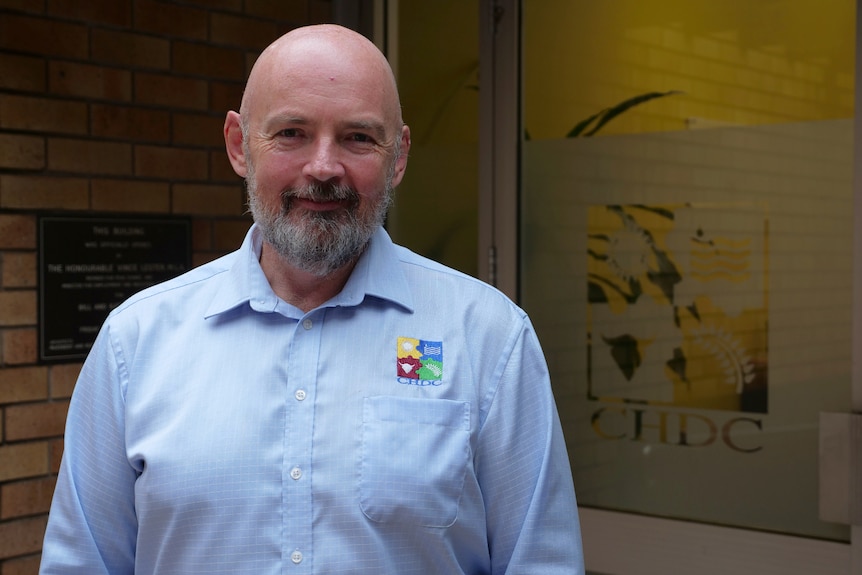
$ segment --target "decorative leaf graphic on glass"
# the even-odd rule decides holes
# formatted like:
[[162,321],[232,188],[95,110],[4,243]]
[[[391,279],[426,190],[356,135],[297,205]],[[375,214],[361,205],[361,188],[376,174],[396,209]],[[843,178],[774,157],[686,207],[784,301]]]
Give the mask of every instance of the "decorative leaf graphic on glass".
[[768,340],[766,221],[762,208],[748,204],[684,204],[660,206],[610,204],[590,206],[588,213],[587,250],[587,328],[588,378],[591,397],[754,412],[767,412]]
[[[638,222],[627,210],[642,211],[650,214],[653,218],[673,220],[673,212],[646,206],[612,206],[606,206],[608,233],[590,234],[588,253],[591,263],[588,284],[588,300],[591,304],[606,303],[617,309],[622,305],[634,305],[644,294],[668,304],[673,304],[673,288],[681,279],[679,271],[665,252],[657,247],[651,232],[645,229]],[[606,344],[611,345],[613,359],[627,380],[631,380],[641,363],[641,348],[638,338],[630,333],[620,335],[602,336]],[[615,305],[614,300],[623,300]]]
[[615,118],[630,109],[634,107],[654,99],[682,93],[681,91],[672,90],[663,92],[649,92],[627,99],[614,106],[606,108],[577,123],[566,135],[567,138],[586,137],[594,136],[602,127]]
[[737,393],[742,393],[745,385],[753,382],[755,375],[755,368],[744,347],[733,336],[722,329],[708,326],[696,332],[696,342],[716,359],[724,373],[723,384],[734,386]]

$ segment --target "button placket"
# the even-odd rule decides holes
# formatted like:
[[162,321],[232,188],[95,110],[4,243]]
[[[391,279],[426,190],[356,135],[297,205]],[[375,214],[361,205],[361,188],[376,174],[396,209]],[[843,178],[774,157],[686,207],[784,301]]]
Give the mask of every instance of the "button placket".
[[313,427],[315,406],[314,397],[318,372],[315,359],[319,352],[323,314],[299,319],[298,325],[294,323],[295,329],[289,353],[285,360],[287,367],[287,400],[293,396],[285,429],[284,478],[288,483],[284,485],[284,503],[292,512],[284,515],[285,553],[293,565],[303,564],[303,570],[310,568],[310,563],[305,560],[313,552],[311,538],[312,504],[310,475],[305,475],[312,472],[312,448],[310,431]]

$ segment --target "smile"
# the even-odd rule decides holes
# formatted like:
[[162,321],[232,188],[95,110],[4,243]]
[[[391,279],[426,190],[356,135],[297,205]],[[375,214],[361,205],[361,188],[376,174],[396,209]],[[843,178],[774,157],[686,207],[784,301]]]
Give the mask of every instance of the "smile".
[[296,207],[311,211],[331,211],[346,208],[352,203],[348,200],[315,200],[306,198],[292,197],[289,202],[291,208]]

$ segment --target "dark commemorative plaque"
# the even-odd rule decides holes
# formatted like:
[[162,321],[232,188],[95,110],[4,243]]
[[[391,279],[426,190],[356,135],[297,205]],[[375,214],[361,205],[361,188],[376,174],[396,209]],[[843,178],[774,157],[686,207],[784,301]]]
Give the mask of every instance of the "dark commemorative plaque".
[[40,362],[75,361],[84,358],[94,342],[97,334],[108,313],[135,292],[178,275],[191,267],[190,222],[188,218],[167,217],[163,218],[83,216],[39,216],[38,221],[39,243],[39,260]]

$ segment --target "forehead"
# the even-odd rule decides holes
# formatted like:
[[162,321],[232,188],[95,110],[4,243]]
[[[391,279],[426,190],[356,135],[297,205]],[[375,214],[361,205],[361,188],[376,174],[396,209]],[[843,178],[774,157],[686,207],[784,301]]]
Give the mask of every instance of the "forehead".
[[400,116],[397,95],[388,65],[379,53],[375,54],[363,46],[353,52],[338,44],[318,42],[296,42],[280,48],[262,57],[266,58],[250,79],[246,94],[248,110],[258,117],[294,117],[307,120],[312,116],[339,114],[342,121],[357,123],[397,123]]

